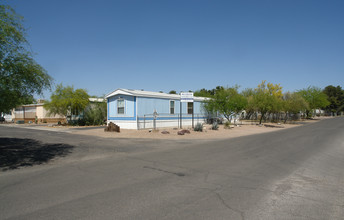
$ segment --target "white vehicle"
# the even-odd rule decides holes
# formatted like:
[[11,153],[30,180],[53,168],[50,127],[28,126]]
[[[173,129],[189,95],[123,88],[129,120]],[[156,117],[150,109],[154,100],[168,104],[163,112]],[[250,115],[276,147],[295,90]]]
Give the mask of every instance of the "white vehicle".
[[7,114],[1,113],[0,122],[12,122],[12,115],[11,114]]

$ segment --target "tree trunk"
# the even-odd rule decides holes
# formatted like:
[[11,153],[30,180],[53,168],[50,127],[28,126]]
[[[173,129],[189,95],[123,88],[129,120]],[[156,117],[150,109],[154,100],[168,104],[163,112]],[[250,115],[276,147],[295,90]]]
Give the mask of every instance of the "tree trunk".
[[308,120],[309,116],[310,111],[308,110],[306,110],[306,117]]
[[286,112],[284,123],[285,125],[286,123],[286,122],[288,118],[289,112],[288,113]]
[[249,112],[246,114],[246,118],[245,116],[246,120],[247,120],[251,119],[251,115],[252,116],[254,112]]
[[231,116],[224,115],[226,119],[230,122],[231,122],[230,117]]
[[259,124],[262,124],[262,120],[265,114],[266,113],[261,113],[261,116]]

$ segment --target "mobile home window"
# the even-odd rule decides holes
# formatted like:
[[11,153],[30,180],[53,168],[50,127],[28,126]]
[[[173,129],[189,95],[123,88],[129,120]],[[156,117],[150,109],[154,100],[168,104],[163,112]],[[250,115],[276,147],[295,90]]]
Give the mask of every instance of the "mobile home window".
[[193,114],[193,102],[188,102],[187,109],[188,114]]
[[120,114],[124,114],[124,99],[118,99],[117,102],[117,113]]
[[175,101],[172,101],[171,99],[170,104],[170,114],[175,114]]

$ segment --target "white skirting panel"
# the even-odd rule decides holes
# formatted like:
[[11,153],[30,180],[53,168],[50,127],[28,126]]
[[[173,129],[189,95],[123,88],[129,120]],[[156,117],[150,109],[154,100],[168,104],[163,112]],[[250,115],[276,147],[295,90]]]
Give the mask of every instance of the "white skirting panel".
[[117,125],[121,128],[126,129],[138,129],[137,127],[137,123],[136,121],[132,121],[118,120],[108,120],[107,123],[110,123],[111,122]]
[[[157,120],[156,123],[156,128],[166,128],[170,127],[179,128],[180,126],[179,121],[177,120]],[[149,129],[154,128],[154,123],[152,120],[151,120],[144,121],[139,121],[138,124],[138,129]],[[183,120],[182,121],[182,127],[188,127],[192,126],[192,120],[190,119],[185,119]],[[194,119],[194,125],[196,125],[198,123],[205,123],[205,120],[203,119]]]
[[[150,129],[154,128],[154,124],[153,120],[148,120],[144,121],[142,120],[138,121],[134,121],[114,120],[108,120],[107,124],[108,123],[112,122],[119,126],[120,128],[127,129]],[[156,120],[156,128],[165,128],[172,127],[179,128],[180,126],[179,121],[177,120]],[[182,127],[191,127],[192,125],[192,119],[186,119],[182,120]],[[198,124],[196,123],[201,123],[201,124],[205,123],[205,119],[194,119],[194,125]]]

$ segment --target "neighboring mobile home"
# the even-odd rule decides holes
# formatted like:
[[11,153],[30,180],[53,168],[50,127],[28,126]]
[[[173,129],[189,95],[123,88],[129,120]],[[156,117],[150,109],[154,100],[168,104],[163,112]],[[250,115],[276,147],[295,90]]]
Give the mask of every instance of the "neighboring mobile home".
[[[30,123],[28,122],[35,123],[33,122],[42,123],[59,123],[57,122],[66,123],[67,121],[66,116],[60,115],[50,115],[46,109],[44,107],[44,100],[38,100],[38,104],[31,104],[23,105],[19,106],[12,110],[12,121],[15,122],[19,121],[23,121],[26,123]],[[106,101],[102,98],[89,98],[90,104],[89,102],[89,107],[93,108],[92,107],[94,103],[104,102]],[[74,116],[69,115],[69,119],[73,119],[76,120],[83,116],[81,115],[72,115]]]
[[22,121],[26,123],[30,122],[33,123],[37,122],[38,123],[57,123],[58,121],[65,122],[66,120],[64,116],[58,115],[49,115],[47,111],[44,107],[44,100],[38,100],[38,104],[31,104],[23,105],[19,106],[12,110],[12,118],[13,122]]
[[[194,123],[195,126],[198,122],[203,123],[207,116],[206,112],[203,109],[203,102],[208,98],[200,97],[194,97],[193,102],[185,102],[180,106],[180,95],[174,94],[170,94],[137,90],[121,89],[117,89],[106,96],[108,106],[107,123],[113,122],[122,128],[131,129],[141,129],[157,127],[171,127],[190,126]],[[183,110],[181,111],[182,119],[180,119],[180,107]]]

